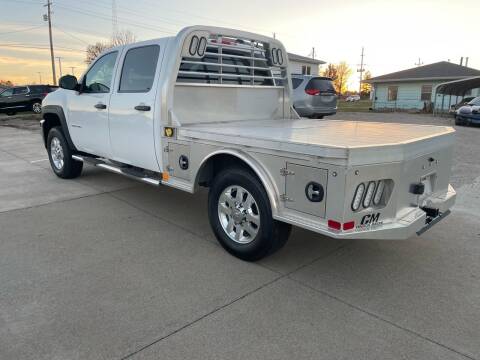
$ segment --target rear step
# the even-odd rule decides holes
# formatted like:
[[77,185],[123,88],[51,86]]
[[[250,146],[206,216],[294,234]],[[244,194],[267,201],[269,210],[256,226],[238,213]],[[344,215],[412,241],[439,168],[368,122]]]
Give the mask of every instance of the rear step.
[[159,186],[161,183],[161,178],[149,175],[148,175],[143,171],[141,169],[124,166],[115,166],[111,164],[108,164],[104,161],[100,159],[88,156],[78,155],[72,155],[72,159],[83,162],[91,164],[109,171],[115,173],[120,174],[133,179],[138,180],[151,185]]

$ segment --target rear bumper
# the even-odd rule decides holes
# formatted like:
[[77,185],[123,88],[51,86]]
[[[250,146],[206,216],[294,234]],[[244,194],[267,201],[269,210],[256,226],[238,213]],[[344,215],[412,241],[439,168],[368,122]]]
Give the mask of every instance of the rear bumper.
[[320,225],[319,223],[308,222],[301,218],[276,218],[279,220],[285,221],[293,224],[333,238],[344,239],[367,239],[390,240],[404,240],[416,235],[420,235],[444,218],[450,214],[450,208],[455,204],[456,192],[450,184],[447,193],[429,198],[426,207],[439,211],[436,217],[427,216],[427,212],[418,207],[414,208],[401,218],[395,219],[394,221],[385,223],[378,223],[367,226],[356,226],[354,229],[346,231],[337,231],[330,229],[324,224]]
[[295,109],[300,116],[305,116],[322,115],[326,116],[328,115],[332,115],[336,114],[337,110],[337,107],[316,107],[310,106],[306,105],[308,106],[296,106]]

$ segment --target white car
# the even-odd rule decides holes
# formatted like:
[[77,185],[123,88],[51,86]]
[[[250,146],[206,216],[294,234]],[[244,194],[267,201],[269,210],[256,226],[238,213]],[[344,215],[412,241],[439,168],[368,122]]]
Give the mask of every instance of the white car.
[[292,224],[338,239],[406,239],[424,231],[447,215],[455,200],[455,192],[449,184],[455,131],[446,126],[374,123],[351,121],[320,121],[300,118],[292,106],[292,90],[286,50],[278,40],[260,35],[224,28],[195,26],[183,29],[178,35],[110,48],[93,62],[79,81],[71,75],[62,77],[59,90],[49,94],[43,101],[42,131],[52,170],[57,176],[67,179],[78,177],[86,163],[156,186],[167,186],[193,193],[201,186],[209,188],[208,213],[212,230],[223,247],[238,258],[251,261],[267,256],[282,247],[288,239]]
[[351,95],[349,96],[344,100],[348,102],[353,102],[360,101],[360,99],[361,99],[359,95]]

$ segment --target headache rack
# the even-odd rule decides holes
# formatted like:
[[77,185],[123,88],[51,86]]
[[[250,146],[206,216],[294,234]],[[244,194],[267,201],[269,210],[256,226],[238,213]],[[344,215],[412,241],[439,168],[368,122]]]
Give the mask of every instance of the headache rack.
[[[270,52],[269,45],[262,42],[228,36],[216,35],[210,35],[207,40],[205,50],[201,57],[193,57],[183,56],[181,62],[177,78],[177,83],[206,84],[222,85],[283,87],[286,81],[286,67],[274,66]],[[281,50],[277,50],[278,57],[282,57],[282,64],[285,56]]]

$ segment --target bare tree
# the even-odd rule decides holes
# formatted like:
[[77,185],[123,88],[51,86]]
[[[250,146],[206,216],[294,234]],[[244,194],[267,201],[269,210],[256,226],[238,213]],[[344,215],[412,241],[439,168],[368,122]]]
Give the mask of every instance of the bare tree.
[[85,61],[88,65],[95,60],[101,53],[110,48],[131,43],[136,41],[136,37],[131,31],[127,30],[122,30],[124,31],[119,31],[114,34],[109,42],[98,42],[94,44],[87,46],[86,53],[86,57]]
[[124,31],[119,31],[114,34],[110,43],[111,47],[113,47],[127,44],[135,42],[137,40],[135,35],[129,30],[122,30]]
[[15,86],[14,85],[11,81],[7,80],[0,80],[0,87],[4,88],[9,87]]

